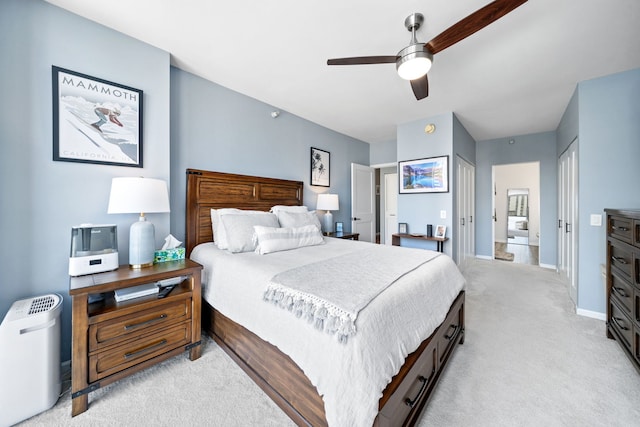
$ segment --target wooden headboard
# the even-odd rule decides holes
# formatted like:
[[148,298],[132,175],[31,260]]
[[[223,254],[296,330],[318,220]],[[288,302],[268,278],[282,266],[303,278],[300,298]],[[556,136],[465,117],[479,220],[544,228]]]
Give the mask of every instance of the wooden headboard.
[[273,205],[303,205],[303,183],[304,182],[207,171],[191,169],[187,169],[186,212],[186,251],[188,257],[195,246],[201,243],[213,241],[210,209],[233,208],[268,211]]

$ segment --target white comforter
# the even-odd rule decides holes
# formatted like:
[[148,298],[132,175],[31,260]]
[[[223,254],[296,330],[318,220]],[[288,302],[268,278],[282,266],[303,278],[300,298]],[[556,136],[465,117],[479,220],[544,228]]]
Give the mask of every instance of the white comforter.
[[[305,373],[324,400],[326,416],[329,426],[372,426],[378,410],[378,402],[384,389],[403,364],[406,356],[415,350],[423,340],[427,338],[444,319],[450,306],[464,285],[464,279],[450,257],[445,255],[439,256],[404,276],[383,292],[359,314],[356,324],[358,333],[345,344],[339,344],[332,335],[318,331],[305,322],[295,318],[291,313],[264,301],[263,294],[271,278],[276,274],[297,266],[349,253],[360,246],[372,244],[325,237],[326,244],[263,255],[252,253],[233,254],[216,248],[212,242],[200,245],[191,253],[191,258],[205,266],[203,277],[203,297],[222,314],[242,325],[289,356]],[[408,255],[421,250],[397,247]]]

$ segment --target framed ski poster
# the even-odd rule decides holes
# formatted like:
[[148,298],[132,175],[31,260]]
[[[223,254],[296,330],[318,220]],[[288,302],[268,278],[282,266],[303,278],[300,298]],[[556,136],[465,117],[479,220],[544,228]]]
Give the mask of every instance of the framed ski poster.
[[142,119],[143,103],[143,91],[58,67],[52,65],[53,99],[53,160],[136,167],[143,167]]

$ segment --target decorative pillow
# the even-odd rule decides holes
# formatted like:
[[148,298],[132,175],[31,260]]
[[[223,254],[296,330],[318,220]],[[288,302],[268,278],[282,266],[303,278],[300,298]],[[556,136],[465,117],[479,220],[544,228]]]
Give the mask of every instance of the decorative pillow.
[[254,240],[254,226],[278,227],[278,219],[273,213],[261,212],[254,214],[230,214],[220,215],[220,223],[219,230],[224,229],[226,234],[227,244],[227,250],[233,253],[255,251],[257,243]]
[[321,230],[321,225],[318,217],[315,211],[306,212],[302,213],[298,213],[283,211],[278,214],[279,223],[281,227],[290,228],[300,227],[308,225],[313,225],[317,226],[318,230]]
[[220,249],[228,249],[228,244],[225,229],[219,226],[221,216],[229,214],[240,215],[244,215],[265,214],[266,212],[262,211],[244,210],[233,208],[223,208],[221,209],[211,209],[211,217],[214,240],[214,244]]
[[308,208],[305,206],[294,206],[280,205],[276,205],[271,208],[270,211],[271,212],[277,215],[281,212],[285,211],[288,212],[302,213],[308,211]]
[[324,244],[324,240],[320,231],[315,225],[308,225],[300,227],[290,228],[284,228],[268,227],[256,225],[254,227],[256,239],[258,244],[254,252],[260,254],[266,254],[274,252],[288,250],[306,246],[310,246]]

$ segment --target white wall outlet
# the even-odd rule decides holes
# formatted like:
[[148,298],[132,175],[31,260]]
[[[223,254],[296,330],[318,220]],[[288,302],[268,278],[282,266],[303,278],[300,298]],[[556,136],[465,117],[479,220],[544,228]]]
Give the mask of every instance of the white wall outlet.
[[602,215],[600,214],[591,214],[590,217],[590,225],[593,226],[602,226]]
[[440,213],[440,218],[442,219],[446,219],[446,210],[441,210]]

